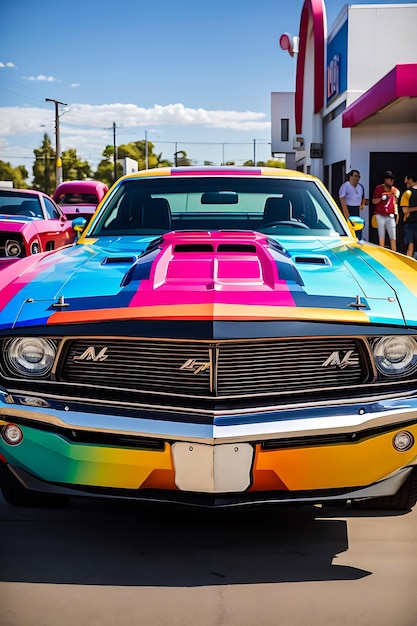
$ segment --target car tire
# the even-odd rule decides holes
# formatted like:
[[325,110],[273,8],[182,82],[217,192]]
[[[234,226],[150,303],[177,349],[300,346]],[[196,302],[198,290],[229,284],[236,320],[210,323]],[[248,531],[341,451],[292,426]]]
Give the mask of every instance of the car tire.
[[51,507],[56,508],[66,506],[70,500],[69,496],[58,494],[51,494],[33,491],[25,488],[12,472],[7,465],[0,463],[0,486],[3,497],[8,503],[14,506],[33,507]]
[[354,509],[365,510],[409,510],[417,503],[417,467],[412,469],[412,471],[397,493],[392,496],[386,496],[366,499],[352,500],[351,504]]

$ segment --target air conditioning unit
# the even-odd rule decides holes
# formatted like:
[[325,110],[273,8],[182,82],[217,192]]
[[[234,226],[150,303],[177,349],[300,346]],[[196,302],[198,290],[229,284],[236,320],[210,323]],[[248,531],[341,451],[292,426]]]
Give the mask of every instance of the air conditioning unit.
[[293,149],[296,150],[302,150],[304,147],[304,138],[301,136],[295,136],[293,142]]

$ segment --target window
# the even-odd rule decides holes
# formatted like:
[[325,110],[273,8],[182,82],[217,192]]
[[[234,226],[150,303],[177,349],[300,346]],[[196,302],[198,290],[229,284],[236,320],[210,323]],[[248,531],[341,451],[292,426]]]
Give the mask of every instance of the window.
[[281,121],[281,142],[285,142],[289,141],[289,119],[287,118],[282,118]]
[[57,219],[61,218],[61,215],[55,206],[46,198],[44,198],[45,207],[47,212],[47,214],[49,219]]

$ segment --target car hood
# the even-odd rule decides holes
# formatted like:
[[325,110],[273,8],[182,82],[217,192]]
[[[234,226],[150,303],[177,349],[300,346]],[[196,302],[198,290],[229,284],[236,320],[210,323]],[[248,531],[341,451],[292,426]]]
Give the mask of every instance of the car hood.
[[1,328],[47,324],[73,324],[117,320],[295,320],[337,323],[380,324],[417,327],[417,263],[413,260],[376,246],[337,237],[317,238],[311,237],[275,240],[259,233],[218,231],[210,233],[172,232],[160,238],[110,237],[86,240],[72,247],[23,259],[0,273],[0,318]]
[[30,218],[24,218],[15,216],[5,217],[1,216],[0,219],[0,231],[6,231],[12,233],[23,233],[33,228],[33,220]]

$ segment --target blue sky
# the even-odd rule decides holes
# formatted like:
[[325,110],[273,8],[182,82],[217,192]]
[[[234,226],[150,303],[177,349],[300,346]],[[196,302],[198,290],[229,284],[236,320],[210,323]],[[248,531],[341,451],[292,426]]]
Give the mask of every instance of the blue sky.
[[[212,0],[205,4],[194,0],[159,0],[155,2],[132,0],[112,4],[89,0],[74,0],[67,4],[49,0],[22,0],[2,4],[0,34],[0,159],[13,165],[24,164],[31,173],[34,148],[39,147],[46,131],[55,146],[54,104],[44,98],[55,99],[68,105],[60,107],[61,149],[75,148],[79,156],[96,166],[106,145],[113,144],[112,124],[116,122],[116,142],[120,144],[147,138],[155,144],[155,151],[170,159],[175,149],[183,149],[197,165],[208,159],[216,164],[232,159],[238,164],[253,157],[255,139],[256,159],[270,159],[270,107],[271,91],[294,91],[296,61],[279,47],[279,38],[283,32],[298,35],[301,10],[305,0],[259,0],[254,4],[235,0]],[[325,0],[329,29],[346,3],[342,0]],[[393,2],[369,1],[365,4],[397,4]]]

